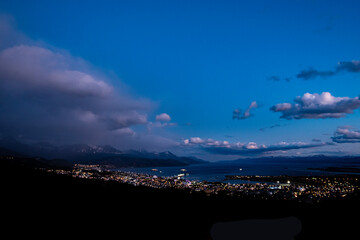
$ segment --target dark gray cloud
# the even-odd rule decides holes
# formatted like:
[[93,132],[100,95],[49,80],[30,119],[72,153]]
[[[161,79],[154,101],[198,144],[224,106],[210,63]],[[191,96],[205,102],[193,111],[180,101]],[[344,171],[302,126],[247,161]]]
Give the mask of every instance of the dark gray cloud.
[[343,72],[357,73],[360,72],[360,61],[358,60],[352,60],[354,61],[349,61],[339,62],[337,66],[333,70],[323,71],[319,71],[312,68],[305,70],[299,71],[301,72],[296,75],[296,77],[300,79],[307,80],[313,79],[319,77],[331,77]]
[[319,71],[312,68],[310,68],[306,70],[302,70],[299,74],[296,75],[297,78],[302,78],[300,79],[307,80],[312,79],[318,77],[327,77],[332,76],[336,74],[336,72],[330,71]]
[[308,143],[304,142],[281,142],[277,144],[267,145],[261,144],[261,145],[254,142],[244,143],[239,142],[233,143],[226,141],[219,141],[211,139],[203,139],[198,137],[194,137],[189,139],[185,139],[183,142],[183,146],[194,147],[200,147],[204,151],[215,154],[226,155],[256,155],[269,153],[289,151],[289,150],[304,149],[312,148],[330,145],[334,145],[330,142],[312,142]]
[[282,79],[278,76],[273,75],[273,76],[268,77],[268,80],[275,81],[279,81]]
[[[359,73],[360,71],[360,61],[358,60],[351,60],[353,61],[348,61],[338,62],[337,66],[335,67],[331,70],[320,71],[310,67],[308,69],[302,70],[297,74],[296,73],[296,78],[304,80],[311,80],[319,77],[322,78],[332,77],[337,75],[341,73]],[[289,77],[285,78],[275,75],[268,77],[268,81],[269,80],[277,82],[282,81],[290,82],[292,78]]]
[[263,131],[263,132],[267,130],[265,129],[271,129],[281,127],[286,126],[286,124],[281,125],[279,124],[276,124],[272,125],[268,127],[264,127],[259,129],[259,131]]
[[338,65],[336,69],[337,72],[343,71],[355,73],[360,72],[360,61],[358,60],[352,60],[354,61],[340,62],[339,61]]
[[3,113],[0,119],[2,124],[1,131],[6,133],[11,130],[22,129],[22,134],[26,134],[24,125],[31,125],[35,127],[46,129],[46,126],[55,125],[46,130],[50,135],[52,129],[56,132],[64,127],[76,126],[76,128],[87,125],[91,125],[91,129],[102,126],[106,129],[114,130],[147,123],[147,117],[146,112],[151,109],[151,102],[147,100],[138,100],[110,85],[105,77],[93,73],[89,70],[81,67],[73,57],[39,46],[19,45],[0,51],[0,91],[2,102],[6,104],[7,111]]
[[360,141],[360,131],[358,130],[354,130],[349,127],[339,127],[334,134],[334,135],[332,138],[333,141],[337,143],[359,143]]
[[258,108],[259,106],[256,101],[253,101],[245,111],[243,113],[241,109],[235,109],[233,112],[232,120],[233,119],[241,120],[246,119],[252,116],[253,116],[250,112],[251,109]]
[[282,78],[279,76],[274,75],[269,77],[268,76],[268,80],[278,82],[283,81],[290,82],[291,80],[292,79],[288,77],[286,78]]
[[306,118],[310,119],[329,118],[341,118],[346,116],[346,114],[351,114],[356,109],[360,107],[360,101],[359,97],[350,98],[348,97],[336,97],[332,96],[329,92],[324,92],[320,94],[315,93],[315,94],[306,93],[302,96],[295,97],[294,103],[283,103],[277,104],[271,107],[270,110],[276,112],[282,112],[281,118],[289,119],[301,119]]
[[[135,98],[123,84],[116,79],[117,85],[110,84],[115,79],[110,79],[96,68],[82,59],[72,56],[63,50],[47,46],[28,39],[22,34],[17,32],[9,23],[0,17],[0,35],[5,38],[0,44],[0,135],[20,136],[27,139],[65,143],[77,142],[90,143],[112,144],[120,148],[125,147],[131,148],[140,145],[144,150],[149,146],[153,147],[157,144],[169,146],[171,141],[157,136],[146,134],[146,127],[150,122],[147,116],[154,110],[155,105],[151,100]],[[141,126],[145,129],[142,133],[137,131]],[[173,141],[171,145],[177,145]]]

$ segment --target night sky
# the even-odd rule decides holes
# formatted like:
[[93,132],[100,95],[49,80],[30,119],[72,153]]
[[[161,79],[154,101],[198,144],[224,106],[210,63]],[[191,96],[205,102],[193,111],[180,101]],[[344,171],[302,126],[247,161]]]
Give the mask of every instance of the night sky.
[[301,0],[283,1],[93,1],[36,1],[2,0],[0,6],[0,136],[11,136],[26,142],[48,142],[54,144],[84,143],[105,145],[110,144],[122,150],[129,149],[153,151],[169,150],[179,155],[193,155],[209,160],[234,159],[244,157],[273,156],[301,156],[321,154],[335,156],[360,154],[360,27],[360,1],[305,1]]

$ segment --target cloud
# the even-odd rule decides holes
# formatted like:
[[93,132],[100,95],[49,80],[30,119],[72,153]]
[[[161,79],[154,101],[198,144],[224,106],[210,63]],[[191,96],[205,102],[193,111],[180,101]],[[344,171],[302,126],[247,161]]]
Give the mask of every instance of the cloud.
[[240,109],[235,109],[233,112],[233,117],[231,118],[241,120],[246,119],[252,116],[252,113],[251,115],[250,110],[254,108],[258,108],[259,106],[256,101],[253,101],[246,110],[242,113],[242,110]]
[[290,142],[292,143],[285,142],[281,142],[277,144],[268,145],[262,144],[258,144],[255,142],[242,143],[240,142],[230,143],[227,141],[219,141],[211,139],[202,139],[198,137],[183,140],[183,146],[194,147],[199,147],[203,150],[207,152],[215,154],[228,155],[253,155],[261,154],[277,152],[282,152],[290,150],[312,148],[330,145],[334,144],[330,142],[312,142],[308,143],[302,142]]
[[120,128],[122,129],[118,129],[117,128],[116,133],[122,135],[127,135],[134,136],[136,133],[130,128]]
[[319,71],[312,68],[305,70],[299,71],[301,72],[296,75],[296,77],[304,80],[308,80],[313,79],[319,77],[330,77],[334,76],[343,72],[356,73],[360,72],[360,61],[358,60],[351,60],[353,61],[349,61],[339,62],[337,66],[333,70],[323,71]]
[[330,144],[328,143],[315,143],[293,142],[289,143],[285,142],[282,142],[278,144],[268,145],[258,145],[255,143],[251,142],[241,147],[219,147],[205,148],[205,150],[212,153],[228,155],[255,154],[260,154],[274,152],[282,152],[290,150],[301,149],[311,148],[325,146]]
[[26,36],[20,32],[16,30],[15,25],[15,20],[12,15],[0,13],[0,40],[1,38],[0,44],[0,48],[2,49],[16,45],[26,42],[30,43],[34,42]]
[[[30,39],[15,29],[10,21],[0,15],[0,34],[1,38],[0,45],[0,135],[21,136],[30,140],[41,141],[50,141],[56,143],[73,143],[80,142],[84,143],[113,144],[120,148],[135,148],[141,145],[142,149],[167,146],[178,144],[171,140],[146,133],[146,127],[149,123],[148,116],[156,105],[151,100],[137,98],[130,94],[128,88],[117,79],[107,77],[104,73],[81,58],[72,56],[67,51],[39,43]],[[170,116],[162,113],[159,118],[164,121],[170,120]]]
[[332,76],[336,74],[336,72],[332,71],[319,71],[312,68],[307,69],[309,70],[303,70],[298,74],[295,76],[298,78],[302,78],[300,79],[307,80],[312,79],[318,77],[327,77]]
[[[348,61],[338,62],[337,66],[330,70],[320,71],[310,67],[308,69],[302,70],[297,74],[296,73],[296,78],[304,80],[311,80],[319,77],[322,78],[326,78],[335,76],[341,73],[359,73],[360,71],[360,61],[358,60],[351,60],[353,61]],[[280,76],[274,75],[269,77],[268,76],[268,80],[276,82],[282,81],[283,80],[287,82],[290,82],[292,78],[289,77],[285,78],[281,78]]]
[[147,128],[148,132],[151,132],[152,130],[157,128],[157,129],[161,128],[170,127],[178,126],[180,124],[173,122],[169,122],[171,121],[171,117],[166,113],[162,113],[155,116],[155,122],[150,122],[150,120],[147,124]]
[[360,131],[358,130],[353,130],[349,127],[339,127],[334,134],[334,137],[332,137],[332,140],[337,143],[359,143],[360,141]]
[[112,94],[113,90],[111,86],[95,76],[82,70],[76,69],[72,69],[71,62],[74,60],[70,57],[38,46],[21,45],[5,49],[0,54],[0,66],[1,78],[6,81],[12,81],[13,86],[20,84],[27,90],[35,90],[46,89],[49,91],[69,96],[77,96],[84,97],[88,96],[101,97]]
[[199,144],[199,143],[203,143],[206,141],[198,137],[193,137],[191,138],[190,139],[190,143]]
[[259,131],[263,131],[263,132],[267,130],[265,129],[271,129],[281,127],[286,126],[286,124],[282,125],[278,124],[273,124],[275,125],[272,125],[268,127],[264,127],[259,129]]
[[186,139],[182,142],[186,145],[191,146],[199,145],[208,146],[218,146],[229,147],[230,145],[231,144],[227,141],[217,141],[213,139],[203,139],[199,137],[191,137],[190,139]]
[[358,60],[352,60],[354,61],[340,62],[339,61],[338,65],[336,69],[337,72],[343,71],[355,73],[360,72],[360,61]]
[[105,114],[99,118],[104,121],[107,125],[110,130],[113,130],[127,128],[130,126],[139,125],[144,125],[148,123],[146,115],[138,113],[138,112],[133,110],[133,111],[120,112],[116,112],[109,114]]
[[279,81],[282,79],[278,76],[273,75],[273,76],[268,77],[268,80],[275,81]]
[[150,132],[155,128],[160,128],[171,127],[178,126],[178,123],[168,122],[162,123],[164,122],[148,122],[147,125],[148,132]]
[[[1,97],[8,105],[8,110],[1,119],[4,125],[12,125],[12,122],[7,122],[12,117],[20,116],[26,113],[27,121],[32,122],[35,126],[41,122],[41,118],[51,119],[46,116],[46,112],[49,111],[59,119],[55,121],[59,125],[71,123],[60,120],[72,118],[74,123],[91,119],[101,124],[105,124],[108,129],[115,129],[126,128],[134,125],[147,123],[147,116],[142,111],[150,110],[151,105],[150,101],[145,101],[137,100],[124,92],[118,91],[105,80],[101,75],[94,74],[89,70],[80,66],[74,57],[42,47],[23,45],[11,47],[0,51],[0,77],[1,81],[0,86]],[[29,114],[25,107],[32,109],[34,112]],[[19,120],[18,124],[22,124]]]
[[329,92],[324,92],[320,94],[314,93],[315,94],[306,93],[302,96],[296,97],[293,104],[289,103],[280,103],[275,105],[270,108],[271,111],[277,112],[281,112],[282,114],[281,118],[289,119],[301,119],[305,118],[309,119],[330,118],[341,118],[346,116],[346,114],[351,114],[356,109],[360,107],[360,101],[359,97],[350,98],[348,97],[336,97],[332,96]]
[[163,121],[167,122],[171,121],[171,117],[166,113],[161,113],[163,114],[156,115],[156,121]]
[[279,76],[274,75],[269,77],[268,76],[268,80],[272,81],[279,82],[283,80],[287,82],[290,82],[291,80],[292,79],[288,77],[286,78],[282,78]]

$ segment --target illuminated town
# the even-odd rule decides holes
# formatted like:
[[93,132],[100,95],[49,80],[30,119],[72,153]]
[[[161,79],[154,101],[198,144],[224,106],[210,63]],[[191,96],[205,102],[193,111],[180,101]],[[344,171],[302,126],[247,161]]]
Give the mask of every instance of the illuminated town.
[[[246,199],[269,200],[291,200],[308,203],[315,203],[327,199],[331,199],[348,198],[359,192],[359,181],[357,175],[311,176],[227,176],[224,180],[224,182],[213,182],[189,180],[185,178],[185,174],[181,173],[174,176],[168,177],[139,173],[107,170],[99,165],[82,165],[78,164],[71,170],[47,170],[47,171],[70,176],[77,178],[102,180],[103,181],[114,181],[129,184],[135,186],[141,186],[159,189],[167,189],[172,188],[186,190],[191,193],[196,192],[204,193],[208,196],[222,194],[238,198]],[[238,180],[247,181],[247,183],[230,183],[225,180]]]

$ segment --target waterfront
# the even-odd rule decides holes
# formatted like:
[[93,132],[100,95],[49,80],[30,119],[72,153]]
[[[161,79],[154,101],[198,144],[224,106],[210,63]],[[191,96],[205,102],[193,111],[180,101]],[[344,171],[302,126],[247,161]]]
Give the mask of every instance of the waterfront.
[[[209,196],[214,195],[225,195],[241,199],[276,200],[294,200],[300,202],[314,203],[327,199],[335,199],[352,197],[359,192],[359,180],[358,175],[338,175],[316,176],[288,176],[282,175],[276,176],[262,175],[227,175],[223,181],[206,181],[190,180],[186,178],[186,174],[182,173],[171,176],[161,176],[153,174],[138,173],[129,171],[113,171],[105,169],[100,165],[75,165],[72,170],[47,170],[59,174],[68,175],[75,178],[92,179],[104,181],[112,181],[129,184],[135,186],[140,186],[158,189],[178,189],[193,192],[198,192],[203,193]],[[156,169],[152,169],[153,172],[162,172],[162,170]],[[229,181],[240,181],[242,182],[232,183]],[[188,172],[184,169],[179,169],[183,172]]]
[[[184,178],[190,180],[215,182],[236,183],[245,183],[248,181],[226,179],[226,175],[261,176],[277,176],[281,175],[296,176],[326,176],[340,174],[351,174],[353,173],[321,171],[320,169],[330,167],[351,167],[360,168],[360,163],[358,162],[343,160],[342,162],[326,161],[294,161],[294,162],[274,160],[258,160],[252,161],[248,159],[242,161],[237,161],[231,162],[231,161],[202,164],[195,164],[184,167],[179,166],[175,167],[157,167],[155,172],[153,168],[121,168],[115,170],[153,175],[165,177],[171,177],[183,173],[185,174]],[[186,172],[181,170],[185,168]]]

